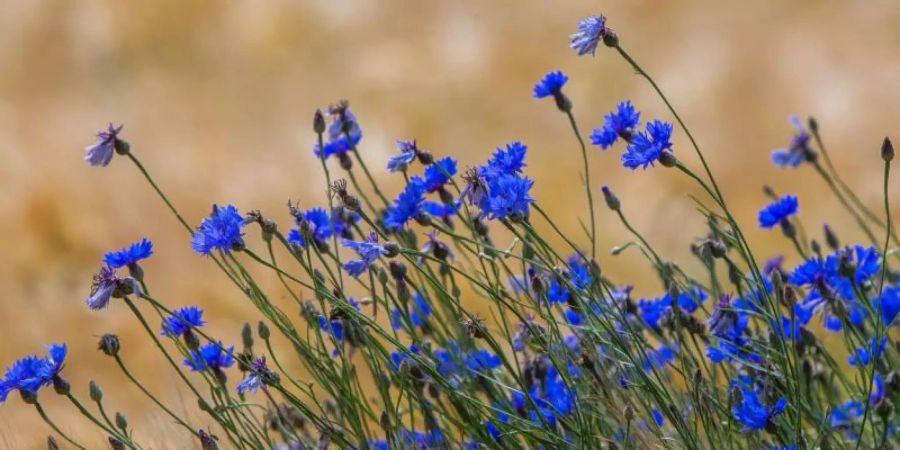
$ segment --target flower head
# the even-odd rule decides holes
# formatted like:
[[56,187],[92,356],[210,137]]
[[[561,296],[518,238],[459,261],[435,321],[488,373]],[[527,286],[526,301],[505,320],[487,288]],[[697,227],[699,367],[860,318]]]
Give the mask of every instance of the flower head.
[[98,142],[86,148],[86,155],[84,159],[92,166],[99,167],[106,167],[111,161],[118,141],[118,134],[122,131],[123,125],[116,126],[110,123],[107,130],[97,133]]
[[236,388],[238,393],[242,395],[249,391],[250,392],[255,392],[260,388],[264,386],[267,379],[275,378],[275,375],[267,366],[265,357],[261,357],[253,361],[251,365],[250,375],[241,382]]
[[390,210],[387,212],[384,219],[386,228],[390,230],[397,230],[402,229],[409,220],[419,217],[423,212],[422,206],[425,200],[426,185],[424,180],[419,177],[412,177],[402,193],[398,196]]
[[502,219],[514,216],[523,217],[528,217],[530,204],[534,201],[529,192],[535,182],[528,178],[515,175],[506,175],[493,180],[489,184],[488,195],[481,207],[483,212],[491,219]]
[[798,116],[792,116],[790,120],[796,131],[787,148],[781,148],[773,151],[771,157],[774,164],[781,167],[787,167],[794,168],[798,166],[808,158],[812,151],[809,146],[810,134],[806,130]]
[[206,323],[202,318],[203,314],[203,310],[195,306],[190,306],[177,309],[173,311],[174,315],[163,320],[161,334],[168,336],[180,336],[194,328],[202,326]]
[[577,52],[578,56],[582,56],[589,53],[593,56],[600,41],[607,34],[606,21],[606,17],[602,16],[590,16],[583,19],[578,23],[576,32],[570,35],[570,47]]
[[663,151],[671,149],[672,145],[670,140],[673,130],[673,124],[655,120],[646,125],[646,132],[638,133],[627,147],[627,151],[621,157],[624,166],[635,171],[639,166],[645,169],[659,160]]
[[135,264],[139,261],[150,257],[153,253],[153,243],[149,240],[145,238],[138,242],[134,243],[127,247],[117,251],[109,252],[104,255],[104,262],[110,267],[115,269]]
[[533,92],[534,98],[538,99],[553,96],[557,96],[561,94],[561,90],[568,80],[568,78],[562,71],[554,71],[546,74],[534,87]]
[[216,343],[210,342],[201,347],[198,351],[192,351],[189,358],[184,360],[184,364],[191,368],[194,371],[201,372],[208,369],[221,370],[230,367],[234,364],[234,347],[232,346],[226,349],[221,342]]
[[20,359],[7,369],[4,379],[0,379],[0,402],[4,402],[10,392],[17,390],[24,394],[36,395],[41,387],[49,386],[62,369],[67,355],[67,348],[65,344],[54,344],[47,346],[48,356],[41,358],[31,355]]
[[767,428],[775,417],[783,412],[788,407],[788,402],[786,398],[780,398],[775,403],[770,406],[764,405],[761,395],[760,389],[752,386],[748,380],[744,379],[740,379],[732,382],[732,389],[740,393],[740,401],[732,406],[732,413],[735,419],[740,423],[748,430],[759,430]]
[[317,144],[314,150],[316,156],[322,158],[327,158],[332,155],[339,155],[344,154],[353,149],[358,145],[362,137],[362,132],[355,115],[351,112],[347,102],[340,102],[328,109],[328,114],[333,119],[327,130],[328,138],[321,149]]
[[446,157],[437,161],[427,167],[424,172],[424,182],[427,193],[435,192],[443,188],[446,183],[450,181],[450,178],[457,173],[457,161],[451,157]]
[[525,159],[527,151],[527,146],[518,141],[507,144],[504,149],[498,147],[486,165],[482,166],[479,170],[480,175],[488,180],[504,175],[520,174],[525,166]]
[[604,124],[602,129],[595,129],[591,136],[592,145],[598,145],[604,150],[610,147],[621,137],[629,141],[633,134],[633,130],[638,126],[640,118],[640,112],[636,111],[630,101],[619,102],[617,107],[617,111],[606,114],[604,118]]
[[798,208],[798,201],[797,197],[791,195],[787,195],[768,205],[759,212],[758,219],[760,227],[765,228],[772,228],[786,220],[791,216],[797,214]]
[[397,146],[400,152],[398,155],[391,156],[388,161],[387,167],[390,172],[396,172],[398,171],[405,172],[408,167],[416,158],[418,154],[418,149],[415,141],[398,140],[397,142]]
[[344,263],[343,268],[352,276],[357,277],[367,270],[379,257],[388,253],[384,246],[380,245],[376,234],[372,233],[365,241],[354,241],[345,239],[341,242],[345,247],[349,248],[357,252],[361,258]]
[[216,249],[227,252],[243,246],[242,229],[245,225],[244,219],[239,213],[237,208],[231,204],[221,208],[214,204],[211,215],[203,220],[192,238],[192,246],[195,252],[208,256]]
[[120,278],[116,275],[115,270],[108,266],[102,266],[98,274],[94,275],[90,294],[86,302],[89,307],[94,310],[102,309],[106,307],[112,297],[117,297],[141,291],[136,281],[132,277]]
[[887,342],[887,338],[883,338],[879,340],[874,338],[870,341],[869,345],[858,348],[849,356],[848,361],[851,366],[865,366],[880,358],[886,349]]

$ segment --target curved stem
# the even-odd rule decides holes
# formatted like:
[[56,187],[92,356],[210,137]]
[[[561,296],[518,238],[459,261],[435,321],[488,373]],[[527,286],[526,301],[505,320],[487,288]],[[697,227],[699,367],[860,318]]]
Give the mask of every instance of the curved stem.
[[86,448],[75,441],[66,434],[60,430],[56,424],[50,419],[44,410],[39,402],[35,402],[34,405],[38,413],[43,420],[58,434],[64,439],[74,446],[82,450],[86,450]]

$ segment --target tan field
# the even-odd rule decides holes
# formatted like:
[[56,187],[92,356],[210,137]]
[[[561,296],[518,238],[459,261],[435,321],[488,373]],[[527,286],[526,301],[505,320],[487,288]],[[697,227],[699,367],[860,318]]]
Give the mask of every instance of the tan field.
[[[567,91],[583,133],[589,133],[620,100],[631,99],[647,118],[672,119],[661,102],[620,57],[601,47],[595,57],[578,58],[567,46],[567,36],[584,15],[604,13],[623,44],[658,81],[697,138],[757,253],[765,258],[785,251],[789,268],[799,259],[778,231],[756,230],[756,212],[767,200],[760,191],[763,184],[800,196],[802,222],[810,235],[821,240],[821,225],[827,221],[847,244],[863,237],[812,169],[779,170],[768,162],[771,149],[786,145],[792,135],[789,114],[815,115],[839,172],[869,206],[882,212],[880,143],[886,134],[900,141],[900,3],[893,1],[616,2],[410,1],[369,0],[212,2],[189,0],[0,1],[0,326],[0,366],[53,342],[68,342],[71,352],[65,372],[78,396],[87,398],[87,381],[95,379],[104,387],[106,408],[123,411],[148,448],[191,448],[193,444],[131,386],[110,359],[95,350],[98,336],[109,331],[121,335],[125,361],[176,410],[195,408],[174,389],[176,378],[121,302],[95,313],[83,304],[103,253],[148,236],[155,244],[155,255],[143,267],[154,295],[173,307],[196,304],[206,309],[210,332],[238,345],[241,323],[260,319],[248,301],[230,285],[213,264],[191,251],[188,236],[126,159],[117,157],[108,168],[92,168],[82,161],[83,149],[108,122],[124,123],[123,136],[191,223],[198,223],[213,203],[234,203],[243,211],[260,208],[288,228],[287,200],[309,207],[324,203],[324,178],[312,153],[314,109],[348,98],[364,130],[361,152],[390,196],[399,190],[403,179],[382,170],[396,139],[413,139],[436,155],[455,155],[463,167],[482,163],[495,147],[517,139],[530,145],[528,175],[536,180],[535,198],[583,245],[578,218],[587,219],[577,143],[566,120],[548,100],[533,100],[531,87],[548,70],[562,69],[570,76]],[[632,173],[619,164],[620,147],[602,153],[595,146],[589,154],[598,211],[600,261],[615,280],[638,285],[639,294],[658,296],[656,279],[646,279],[647,263],[634,252],[612,257],[608,250],[631,238],[603,205],[598,186],[610,185],[622,200],[624,211],[663,255],[696,270],[688,246],[706,231],[689,193],[706,200],[688,178],[660,167]],[[48,427],[14,394],[0,408],[0,449],[44,448]],[[103,437],[48,389],[41,398],[60,426],[93,446],[103,445]],[[674,151],[687,165],[700,167],[683,132],[676,127]],[[895,211],[900,211],[900,182],[891,191]],[[247,241],[259,243],[254,229]]]

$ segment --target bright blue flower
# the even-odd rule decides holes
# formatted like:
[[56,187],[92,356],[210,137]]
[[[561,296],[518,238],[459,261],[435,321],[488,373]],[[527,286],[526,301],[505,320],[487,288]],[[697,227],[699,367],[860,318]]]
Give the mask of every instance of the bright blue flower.
[[400,152],[398,155],[391,156],[388,161],[387,167],[390,172],[395,172],[400,171],[405,172],[410,164],[416,159],[418,152],[415,141],[411,141],[397,140],[397,146]]
[[664,424],[664,416],[660,410],[654,408],[652,411],[652,414],[654,421],[658,427],[662,427]]
[[833,409],[829,415],[829,420],[830,426],[834,429],[843,429],[848,427],[851,425],[864,414],[865,406],[862,402],[855,400],[849,400],[842,405]]
[[456,215],[459,208],[456,204],[450,203],[449,204],[432,201],[425,201],[422,206],[424,212],[433,217],[440,218],[447,218]]
[[417,217],[423,213],[423,206],[426,189],[425,181],[419,177],[412,177],[402,193],[398,196],[390,210],[387,212],[384,218],[385,225],[388,230],[401,230],[408,221]]
[[876,306],[881,313],[884,324],[888,326],[892,325],[900,310],[900,286],[889,286],[884,288],[881,298],[877,302]]
[[145,238],[144,239],[118,251],[110,252],[106,253],[104,257],[105,263],[112,268],[116,269],[134,264],[141,260],[145,259],[151,256],[153,252],[153,243],[149,240]]
[[619,102],[616,112],[609,113],[605,115],[603,128],[594,130],[591,136],[592,144],[600,146],[604,151],[611,146],[617,141],[619,137],[625,137],[629,138],[639,123],[640,116],[640,112],[636,111],[630,101]]
[[193,328],[202,326],[206,323],[202,318],[203,310],[195,306],[190,306],[173,310],[174,315],[163,320],[161,334],[175,337],[183,335]]
[[635,170],[639,167],[646,168],[652,165],[659,159],[663,151],[671,149],[672,145],[670,140],[673,130],[673,125],[658,120],[654,120],[646,125],[646,132],[641,132],[637,134],[627,148],[627,152],[622,155],[622,162],[625,167]]
[[364,241],[354,241],[346,239],[342,240],[342,244],[358,253],[361,259],[348,261],[343,266],[346,271],[352,276],[357,277],[367,270],[380,256],[388,254],[386,249],[378,243],[377,234],[373,233]]
[[777,149],[773,151],[771,157],[774,164],[780,167],[785,167],[796,168],[806,160],[807,156],[811,150],[809,147],[810,135],[806,130],[798,116],[791,116],[791,123],[794,127],[796,131],[787,148]]
[[[420,327],[424,324],[426,320],[431,314],[431,308],[426,299],[417,292],[414,297],[414,303],[411,308],[409,316],[413,327]],[[405,327],[405,323],[403,311],[399,309],[394,309],[391,314],[391,324],[394,329],[398,330]]]
[[194,371],[201,372],[207,369],[220,370],[230,367],[234,364],[235,360],[233,356],[234,351],[234,347],[232,346],[225,349],[221,341],[217,343],[210,342],[200,347],[199,351],[191,351],[190,357],[184,360],[184,364],[191,368]]
[[427,192],[431,193],[440,190],[457,172],[457,161],[451,157],[445,157],[435,162],[427,167],[424,172],[424,182]]
[[28,394],[35,395],[41,387],[49,386],[62,369],[67,355],[67,348],[65,344],[54,344],[47,346],[48,356],[44,358],[30,355],[20,359],[7,369],[4,379],[0,380],[0,403],[5,401],[9,393],[15,390]]
[[583,19],[578,23],[576,32],[570,35],[570,46],[580,56],[590,53],[593,56],[600,41],[607,34],[606,21],[606,17],[602,16],[590,16]]
[[482,211],[491,219],[503,219],[513,216],[528,217],[530,204],[535,201],[530,195],[530,190],[534,183],[530,178],[512,175],[497,177],[489,183],[488,194],[482,207]]
[[798,208],[798,200],[796,196],[788,195],[779,199],[768,205],[759,212],[758,219],[760,227],[768,229],[780,224],[791,216],[797,214]]
[[123,125],[114,126],[111,122],[107,130],[97,133],[98,142],[93,145],[86,147],[86,155],[84,159],[92,166],[97,167],[105,167],[110,163],[113,156],[118,138],[118,134],[122,131]]
[[[329,214],[324,208],[313,208],[299,214],[310,228],[313,236],[317,242],[324,243],[333,236],[342,236],[349,230],[352,225],[359,221],[360,217],[357,213],[344,210],[342,215],[336,211]],[[300,231],[295,229],[290,231],[288,238],[289,242],[302,248],[306,246],[306,240]]]
[[221,208],[214,204],[212,214],[203,220],[192,238],[192,246],[195,252],[209,257],[215,249],[228,252],[243,246],[242,229],[245,225],[244,219],[239,213],[237,208],[231,204]]
[[527,146],[518,141],[508,144],[503,148],[497,148],[486,165],[480,168],[480,175],[486,179],[490,180],[505,175],[520,174],[525,166],[525,159],[527,151]]
[[644,362],[644,370],[647,371],[659,369],[663,368],[667,365],[674,361],[677,353],[677,348],[664,345],[662,345],[658,348],[649,350],[647,356]]
[[491,353],[484,349],[478,349],[465,356],[465,364],[468,369],[477,372],[487,372],[502,366],[502,359],[497,355]]
[[865,366],[880,358],[886,349],[887,342],[887,338],[883,338],[880,340],[873,338],[869,345],[857,349],[849,356],[848,361],[851,366]]
[[760,397],[761,393],[758,389],[750,386],[747,380],[736,380],[732,382],[732,389],[739,389],[741,394],[741,402],[732,406],[732,413],[735,419],[744,426],[745,430],[761,430],[766,428],[776,416],[782,413],[788,407],[788,402],[786,398],[781,398],[770,406],[765,405]]
[[568,80],[568,78],[562,71],[554,71],[546,74],[540,82],[535,85],[533,91],[534,98],[538,99],[551,96],[556,96],[560,94],[562,88]]

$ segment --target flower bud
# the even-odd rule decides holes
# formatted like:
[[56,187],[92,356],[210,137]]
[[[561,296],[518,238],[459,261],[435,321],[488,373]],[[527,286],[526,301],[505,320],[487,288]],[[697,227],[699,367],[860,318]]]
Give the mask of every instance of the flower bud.
[[127,141],[117,138],[115,140],[114,147],[117,154],[122,155],[127,155],[130,151],[130,145]]
[[388,258],[394,258],[399,254],[400,250],[400,245],[392,241],[388,241],[384,243],[383,247],[385,251],[385,256]]
[[53,436],[48,436],[47,441],[47,449],[50,450],[59,450],[59,446],[56,440]]
[[113,450],[125,450],[125,446],[123,442],[117,438],[113,437],[108,437],[108,441],[110,445]]
[[833,250],[837,250],[840,246],[839,240],[833,230],[829,225],[825,224],[824,227],[824,233],[827,245]]
[[126,417],[120,412],[116,412],[115,416],[115,420],[116,426],[124,432],[128,427],[128,422]]
[[320,109],[316,109],[314,116],[313,125],[313,129],[315,133],[320,135],[324,133],[326,129],[326,124],[324,116]]
[[217,437],[211,434],[206,431],[201,429],[202,430],[198,430],[198,435],[201,442],[201,446],[202,450],[219,450],[217,443]]
[[817,133],[819,129],[819,126],[817,121],[814,116],[810,116],[808,119],[807,124],[809,128],[813,133]]
[[92,401],[97,402],[102,401],[103,395],[103,391],[95,381],[91,380],[89,383],[89,394]]
[[258,334],[260,338],[264,340],[268,340],[270,338],[271,334],[269,327],[262,321],[261,320],[258,324]]
[[35,404],[37,401],[37,394],[38,393],[20,389],[19,391],[22,399],[26,404]]
[[881,156],[883,160],[887,163],[891,162],[895,155],[895,151],[891,141],[889,137],[885,137],[881,149]]
[[674,167],[677,163],[677,159],[672,151],[668,149],[661,151],[659,158],[660,163],[665,167],[670,167],[668,168]]
[[53,377],[52,381],[54,390],[57,394],[62,395],[68,395],[71,390],[71,386],[69,382],[58,375]]
[[619,200],[614,193],[610,190],[608,186],[603,186],[601,189],[603,193],[605,201],[609,209],[617,212],[620,208],[621,204]]
[[252,329],[249,323],[244,323],[241,334],[242,338],[243,345],[245,349],[252,349],[253,345]]
[[619,43],[619,39],[616,33],[610,29],[607,28],[603,36],[603,42],[606,46],[611,48],[618,47]]

